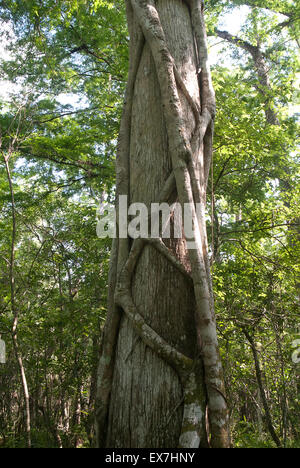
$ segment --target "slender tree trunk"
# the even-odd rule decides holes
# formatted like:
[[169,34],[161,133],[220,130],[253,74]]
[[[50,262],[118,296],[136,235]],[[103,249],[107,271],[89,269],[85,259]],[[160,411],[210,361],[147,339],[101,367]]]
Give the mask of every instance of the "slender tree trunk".
[[[212,149],[212,140],[215,105],[207,59],[206,38],[201,1],[195,0],[185,1],[179,0],[133,0],[126,2],[130,37],[130,66],[127,90],[120,132],[117,165],[117,195],[128,195],[130,203],[142,202],[150,209],[151,203],[179,201],[181,205],[188,204],[195,229],[194,250],[188,250],[185,238],[163,241],[159,239],[120,239],[114,243],[111,261],[109,305],[109,312],[104,332],[98,374],[98,384],[96,408],[98,446],[119,447],[196,447],[207,445],[205,418],[208,403],[212,447],[228,447],[230,443],[228,428],[228,415],[216,331],[204,212]],[[201,208],[196,213],[196,202]]]
[[250,345],[254,359],[256,375],[257,381],[264,410],[267,427],[272,438],[279,449],[282,444],[274,428],[273,424],[270,410],[264,386],[263,381],[259,358],[253,337],[250,334],[246,329],[242,329]]
[[243,49],[251,55],[253,61],[259,84],[258,89],[259,92],[264,99],[264,105],[266,120],[269,125],[280,125],[274,103],[274,93],[272,88],[265,57],[259,45],[254,45],[238,37],[234,36],[226,31],[221,31],[215,28],[215,32],[217,36]]
[[27,447],[31,449],[31,424],[30,403],[30,399],[26,375],[21,352],[19,348],[17,336],[17,332],[19,317],[18,308],[16,304],[15,289],[15,249],[17,229],[16,222],[15,198],[14,193],[13,183],[10,170],[9,161],[12,151],[12,147],[7,156],[3,152],[3,155],[10,191],[12,210],[12,236],[11,245],[10,268],[10,275],[11,305],[13,316],[14,316],[12,328],[12,338],[16,359],[19,367],[23,392],[25,405],[26,434],[27,438]]

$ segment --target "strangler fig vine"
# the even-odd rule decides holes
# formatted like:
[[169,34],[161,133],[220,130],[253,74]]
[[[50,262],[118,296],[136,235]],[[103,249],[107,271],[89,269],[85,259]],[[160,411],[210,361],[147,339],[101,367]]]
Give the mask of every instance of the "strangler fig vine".
[[[182,72],[182,64],[173,56],[160,12],[167,0],[126,0],[130,43],[130,62],[128,80],[119,137],[117,160],[117,209],[119,195],[125,195],[132,201],[131,161],[135,90],[137,77],[146,48],[150,51],[158,85],[171,169],[152,203],[168,202],[173,193],[181,206],[189,206],[194,228],[193,249],[187,249],[185,262],[161,239],[143,239],[117,238],[113,244],[109,282],[109,304],[107,321],[104,329],[98,375],[96,415],[97,446],[107,447],[107,430],[117,343],[122,317],[126,317],[140,340],[175,371],[182,387],[182,401],[183,407],[181,431],[178,441],[178,448],[197,448],[209,444],[214,448],[225,448],[230,446],[228,412],[217,336],[205,219],[206,195],[211,164],[215,110],[215,99],[209,66],[203,7],[201,0],[173,0],[175,7],[184,8],[190,19],[194,52],[193,64],[198,90],[192,89]],[[135,303],[132,292],[134,276],[146,247],[153,249],[162,256],[192,285],[195,301],[193,318],[197,344],[194,356],[188,356],[178,350],[165,339],[150,325]],[[192,123],[192,129],[187,126],[187,107]],[[206,407],[208,416],[208,425],[206,419]]]

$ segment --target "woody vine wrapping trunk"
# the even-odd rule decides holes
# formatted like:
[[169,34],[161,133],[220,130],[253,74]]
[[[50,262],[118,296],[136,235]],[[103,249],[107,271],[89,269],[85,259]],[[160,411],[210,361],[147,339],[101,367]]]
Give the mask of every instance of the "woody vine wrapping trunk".
[[97,447],[170,447],[195,448],[208,446],[225,448],[230,446],[228,414],[216,328],[205,219],[206,195],[212,158],[212,145],[215,111],[215,99],[207,57],[207,47],[203,7],[201,0],[126,0],[130,43],[130,63],[127,87],[119,137],[117,160],[117,201],[122,194],[128,196],[129,203],[140,202],[147,204],[179,201],[182,206],[189,206],[195,232],[193,249],[187,249],[186,239],[141,239],[119,238],[114,241],[111,257],[108,314],[103,335],[99,366],[96,411]]

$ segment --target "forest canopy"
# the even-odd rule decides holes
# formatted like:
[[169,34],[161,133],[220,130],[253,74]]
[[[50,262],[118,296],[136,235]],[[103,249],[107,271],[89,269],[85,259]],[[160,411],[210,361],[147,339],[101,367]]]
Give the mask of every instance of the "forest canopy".
[[[116,157],[118,136],[128,73],[129,39],[124,0],[0,0],[0,340],[6,345],[5,362],[0,359],[0,447],[71,448],[94,446],[94,415],[97,381],[97,368],[103,328],[107,313],[108,273],[112,239],[97,237],[96,227],[105,201],[113,204],[116,194]],[[299,218],[299,62],[300,12],[298,2],[287,0],[206,0],[204,7],[213,85],[216,93],[216,111],[213,160],[208,183],[206,217],[217,326],[234,447],[300,447],[300,419]]]

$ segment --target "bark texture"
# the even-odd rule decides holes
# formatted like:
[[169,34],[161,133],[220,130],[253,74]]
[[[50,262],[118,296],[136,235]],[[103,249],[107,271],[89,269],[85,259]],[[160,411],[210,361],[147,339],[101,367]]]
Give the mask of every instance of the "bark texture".
[[[120,133],[117,160],[117,195],[128,195],[130,203],[141,202],[150,207],[150,203],[179,201],[181,205],[189,203],[191,217],[196,228],[193,240],[196,249],[186,250],[186,239],[171,239],[165,242],[160,239],[120,239],[114,243],[111,265],[109,307],[108,317],[104,333],[98,373],[98,385],[96,409],[97,442],[99,447],[145,447],[168,448],[177,447],[194,448],[207,445],[205,415],[208,404],[212,447],[228,447],[230,443],[228,427],[228,414],[216,330],[208,255],[205,220],[206,191],[211,161],[215,101],[207,59],[206,36],[203,15],[203,6],[199,0],[127,0],[128,23],[130,36],[130,70]],[[196,211],[196,203],[201,207]]]

